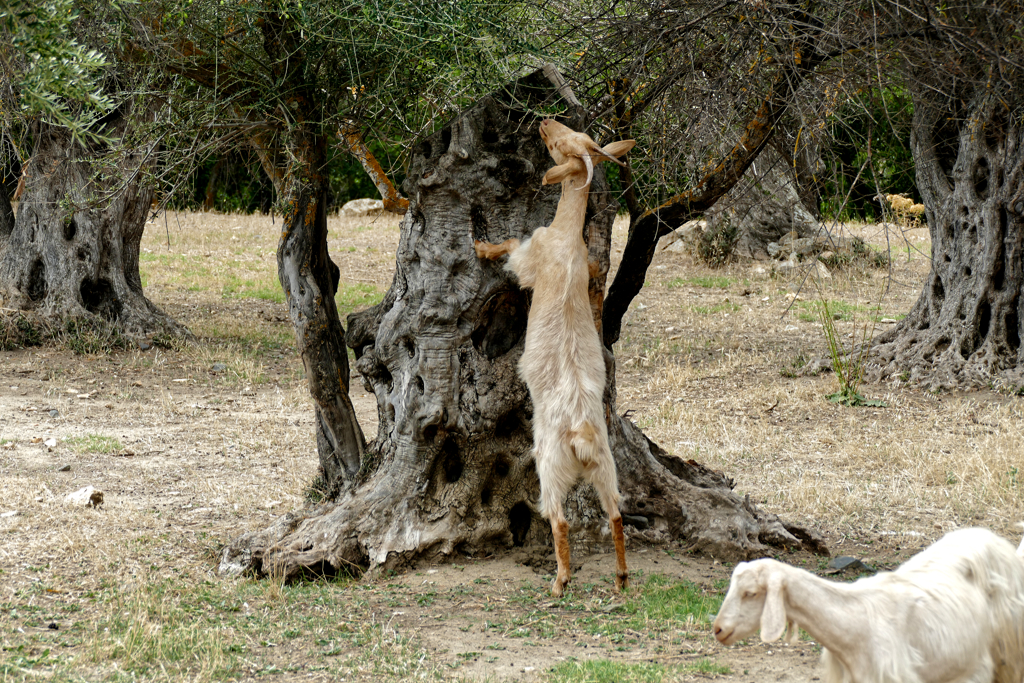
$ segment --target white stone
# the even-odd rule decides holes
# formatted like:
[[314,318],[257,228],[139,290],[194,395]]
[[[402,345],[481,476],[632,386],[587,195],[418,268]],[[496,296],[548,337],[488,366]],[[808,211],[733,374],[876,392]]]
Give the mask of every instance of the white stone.
[[358,216],[375,215],[383,212],[384,208],[383,200],[375,199],[369,199],[364,198],[349,201],[342,206],[340,211],[342,215],[354,217]]
[[103,492],[96,489],[91,485],[85,487],[66,496],[65,501],[76,506],[89,507],[97,507],[103,503],[104,497]]
[[786,274],[794,270],[798,267],[797,263],[791,255],[790,259],[789,259],[780,263],[776,266],[776,270],[781,274]]

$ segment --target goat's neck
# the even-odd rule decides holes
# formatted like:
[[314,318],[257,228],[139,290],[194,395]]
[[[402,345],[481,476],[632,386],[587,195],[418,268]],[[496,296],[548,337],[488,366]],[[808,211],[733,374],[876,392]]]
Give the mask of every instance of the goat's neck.
[[555,227],[565,230],[575,230],[577,234],[581,232],[585,218],[590,185],[581,185],[586,180],[582,178],[568,178],[562,182],[562,192],[551,227]]
[[783,565],[785,574],[785,601],[787,618],[805,630],[820,644],[834,653],[848,651],[850,642],[862,638],[850,625],[856,621],[849,618],[849,614],[858,613],[862,600],[855,586],[828,581],[803,570]]

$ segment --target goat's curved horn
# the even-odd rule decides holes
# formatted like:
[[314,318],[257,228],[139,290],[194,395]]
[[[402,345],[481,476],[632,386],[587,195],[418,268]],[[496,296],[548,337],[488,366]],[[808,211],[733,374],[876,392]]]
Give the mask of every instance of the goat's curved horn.
[[594,164],[591,155],[585,153],[582,158],[585,164],[587,171],[587,176],[586,183],[580,189],[584,187],[588,187],[592,180],[594,168]]

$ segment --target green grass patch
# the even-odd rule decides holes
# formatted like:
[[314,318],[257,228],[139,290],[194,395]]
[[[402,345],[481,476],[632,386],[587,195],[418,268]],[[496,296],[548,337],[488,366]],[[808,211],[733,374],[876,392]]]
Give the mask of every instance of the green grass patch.
[[590,660],[586,661],[569,661],[561,663],[551,668],[550,683],[659,683],[665,679],[666,667],[656,663],[628,663],[605,660]]
[[385,293],[372,284],[357,283],[343,285],[339,287],[336,297],[336,303],[339,315],[343,319],[348,314],[357,310],[361,310],[380,303]]
[[[28,606],[29,590],[41,593],[43,589],[30,587],[10,596],[19,603],[0,602],[0,612],[5,618],[5,638],[0,654],[0,680],[38,680],[28,676],[46,676],[46,680],[205,681],[250,679],[272,673],[285,674],[284,680],[307,676],[309,671],[328,671],[331,680],[434,680],[435,668],[429,653],[390,626],[387,621],[367,614],[358,597],[361,588],[348,579],[307,581],[284,585],[274,581],[182,581],[182,577],[140,578],[126,584],[107,584],[84,598],[92,603],[87,616],[57,613],[60,608],[38,598]],[[304,651],[300,662],[295,662],[294,642]],[[60,629],[46,629],[46,623],[58,620]]]
[[685,666],[684,669],[689,672],[716,675],[727,675],[732,673],[731,668],[727,666],[719,664],[711,660],[704,659]]
[[[879,309],[878,306],[866,306],[850,303],[840,300],[828,300],[824,303],[833,320],[851,321],[857,318],[859,313],[868,312],[877,315]],[[796,301],[796,317],[800,320],[806,322],[815,322],[819,320],[823,306],[822,301]]]
[[241,277],[233,273],[227,273],[222,288],[222,295],[226,298],[234,298],[257,299],[281,303],[285,302],[285,295],[278,280],[268,275],[259,275],[252,277]]
[[[604,636],[612,643],[625,647],[638,644],[645,636],[626,636],[630,632],[655,636],[662,633],[677,633],[692,628],[705,631],[720,607],[723,596],[722,592],[708,589],[689,581],[678,581],[662,575],[651,575],[644,581],[640,575],[635,575],[625,603],[609,611],[595,613],[592,602],[591,587],[578,585],[561,602],[561,607],[570,612],[579,612],[572,617],[575,627],[590,635]],[[543,609],[525,614],[499,626],[506,633],[518,632],[518,637],[544,636],[544,629],[553,626],[546,622]]]
[[676,624],[692,621],[698,623],[709,622],[712,615],[717,614],[723,598],[721,595],[709,593],[699,585],[688,581],[676,582],[662,575],[651,575],[627,604],[627,609],[633,616],[630,627],[639,628],[652,622],[668,622]]
[[[881,313],[881,306],[876,304],[868,305],[853,304],[840,300],[831,299],[824,302],[833,320],[845,321],[878,322],[885,318],[900,320],[907,316],[903,313]],[[819,300],[813,301],[798,301],[795,306],[795,314],[798,319],[805,322],[818,322],[823,308],[823,302]]]
[[65,443],[77,453],[110,454],[117,453],[123,450],[123,446],[116,438],[95,434],[88,434],[83,436],[66,438]]
[[551,669],[550,683],[659,683],[664,680],[675,680],[687,673],[695,673],[707,675],[727,675],[731,673],[731,669],[710,660],[700,660],[692,664],[669,666],[647,662],[631,663],[602,660],[569,661],[558,664]]
[[666,286],[671,289],[687,285],[711,289],[726,289],[732,285],[735,281],[734,279],[722,276],[706,276],[708,277],[675,278],[666,283]]

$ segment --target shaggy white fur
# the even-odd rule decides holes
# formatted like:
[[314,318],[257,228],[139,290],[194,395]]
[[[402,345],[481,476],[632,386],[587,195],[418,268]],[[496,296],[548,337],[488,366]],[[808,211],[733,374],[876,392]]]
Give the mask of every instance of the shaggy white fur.
[[[848,584],[830,582],[805,571],[768,559],[736,565],[725,600],[713,626],[716,638],[726,646],[751,636],[760,628],[763,642],[775,641],[787,630],[792,638],[801,627],[824,647],[825,683],[1020,683],[1024,678],[1024,566],[1011,543],[982,528],[951,532],[892,572],[886,572]],[[1024,542],[1019,551],[1024,558]]]
[[601,148],[590,138],[550,119],[540,123],[540,133],[557,165],[545,174],[543,184],[561,183],[562,195],[551,225],[538,228],[523,242],[512,238],[498,245],[474,241],[478,257],[493,259],[510,253],[507,268],[516,274],[520,284],[534,289],[523,354],[518,368],[529,389],[534,407],[533,426],[535,458],[541,486],[540,512],[551,522],[559,570],[551,588],[554,595],[561,595],[570,578],[567,525],[561,505],[569,489],[581,476],[594,485],[609,519],[617,556],[616,587],[621,590],[628,582],[615,464],[608,443],[604,406],[605,370],[602,347],[590,305],[587,283],[594,274],[582,234],[594,162],[605,160],[615,161],[636,144],[631,140],[615,142]]

